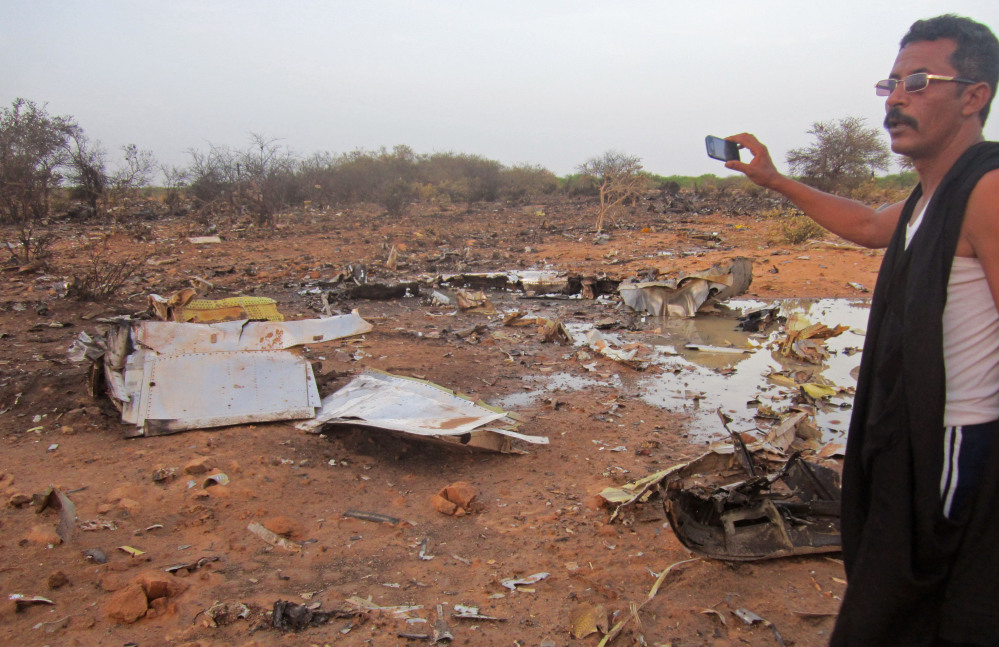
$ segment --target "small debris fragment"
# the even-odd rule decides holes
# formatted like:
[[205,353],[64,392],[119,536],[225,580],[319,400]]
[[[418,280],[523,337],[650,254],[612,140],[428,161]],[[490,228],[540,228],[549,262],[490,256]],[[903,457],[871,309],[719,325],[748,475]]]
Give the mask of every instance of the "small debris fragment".
[[51,600],[41,596],[28,596],[17,593],[9,594],[9,599],[15,603],[15,611],[19,612],[28,607],[38,605],[50,605],[54,606],[56,604]]
[[343,513],[343,518],[354,518],[379,523],[385,523],[394,525],[400,523],[401,519],[378,513],[353,510],[349,510]]
[[274,546],[277,546],[293,552],[297,552],[302,550],[302,545],[298,543],[285,538],[269,530],[257,522],[252,522],[246,527],[249,531],[255,534],[264,541]]
[[534,584],[545,579],[550,575],[546,572],[540,572],[524,578],[516,579],[505,579],[500,582],[503,586],[511,590],[517,590],[517,586],[524,586]]

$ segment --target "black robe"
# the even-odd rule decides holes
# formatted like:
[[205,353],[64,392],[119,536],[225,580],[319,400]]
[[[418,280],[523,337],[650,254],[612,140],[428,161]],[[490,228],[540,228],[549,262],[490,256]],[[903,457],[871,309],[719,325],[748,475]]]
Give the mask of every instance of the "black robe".
[[[944,517],[940,491],[943,456],[943,417],[945,401],[945,375],[942,344],[942,321],[950,271],[969,195],[984,174],[999,167],[999,143],[983,142],[970,147],[949,170],[926,209],[921,225],[906,250],[904,231],[922,191],[920,185],[910,194],[882,264],[874,293],[848,440],[843,476],[842,543],[848,586],[830,645],[837,646],[931,645],[940,637],[950,641],[999,646],[999,442],[994,443],[980,489],[965,518],[950,520]],[[980,307],[995,307],[991,300]]]

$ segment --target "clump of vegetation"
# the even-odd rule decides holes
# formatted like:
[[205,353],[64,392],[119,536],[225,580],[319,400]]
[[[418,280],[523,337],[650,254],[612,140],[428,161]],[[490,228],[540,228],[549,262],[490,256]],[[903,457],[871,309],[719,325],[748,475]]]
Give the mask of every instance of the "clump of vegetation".
[[101,241],[92,244],[89,249],[90,261],[85,274],[74,276],[68,287],[67,296],[86,301],[99,301],[104,300],[118,293],[121,289],[146,261],[149,256],[129,256],[115,260],[110,258],[108,237],[104,237]]
[[823,235],[825,230],[808,216],[799,214],[787,216],[782,222],[781,229],[784,242],[794,245],[801,244],[815,238],[819,238]]

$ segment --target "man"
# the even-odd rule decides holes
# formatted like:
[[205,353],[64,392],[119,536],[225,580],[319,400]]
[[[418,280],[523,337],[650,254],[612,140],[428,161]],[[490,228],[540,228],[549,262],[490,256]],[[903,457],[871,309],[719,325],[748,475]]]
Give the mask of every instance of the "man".
[[886,96],[886,126],[895,152],[910,157],[920,182],[907,201],[879,210],[816,190],[779,174],[762,144],[749,133],[728,137],[754,154],[750,163],[730,161],[725,166],[742,172],[755,183],[782,193],[822,226],[845,238],[868,247],[888,247],[875,289],[849,436],[843,478],[843,549],[848,585],[832,639],[832,645],[999,645],[999,419],[999,143],[985,142],[982,131],[999,77],[999,43],[989,28],[962,17],[947,15],[914,23],[903,40],[889,78],[877,84],[878,95]]

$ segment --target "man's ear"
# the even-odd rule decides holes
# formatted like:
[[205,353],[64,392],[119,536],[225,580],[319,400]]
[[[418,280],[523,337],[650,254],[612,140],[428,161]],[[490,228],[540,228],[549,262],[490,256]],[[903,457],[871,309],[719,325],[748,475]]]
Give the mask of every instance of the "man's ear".
[[992,96],[992,92],[990,87],[986,82],[981,82],[972,85],[967,88],[964,95],[965,102],[961,112],[966,116],[971,116],[980,112],[988,103]]

